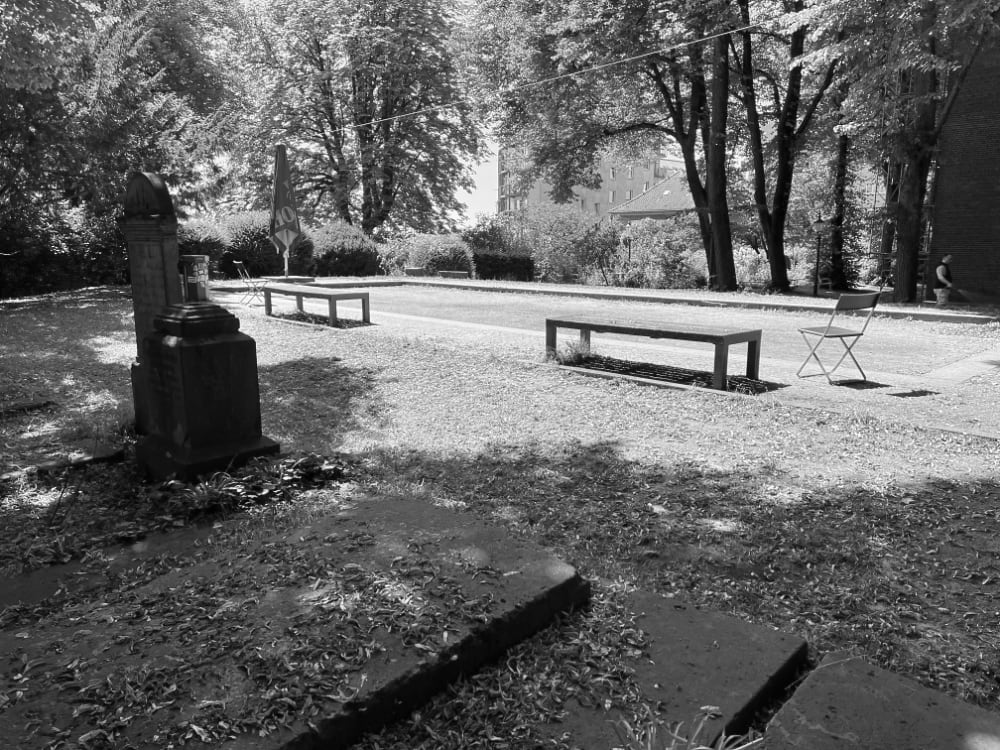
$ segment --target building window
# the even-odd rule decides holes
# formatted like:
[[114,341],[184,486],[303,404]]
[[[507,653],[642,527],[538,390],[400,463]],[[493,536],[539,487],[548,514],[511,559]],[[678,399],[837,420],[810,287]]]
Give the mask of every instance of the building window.
[[601,204],[599,202],[595,202],[594,205],[594,213],[599,215],[600,213],[600,208]]
[[616,173],[615,166],[614,168],[613,166],[609,168],[609,178],[613,180],[616,178]]
[[634,170],[633,166],[629,166],[628,169],[628,179],[633,179],[634,175]]
[[643,192],[644,192],[648,191],[649,187],[649,181],[645,182],[643,188]]
[[586,199],[582,198],[580,200],[580,210],[585,212],[586,208]]
[[615,201],[615,192],[616,191],[613,190],[609,191],[609,205],[614,205]]
[[626,192],[626,200],[631,200],[633,196],[633,192],[634,191],[630,190]]

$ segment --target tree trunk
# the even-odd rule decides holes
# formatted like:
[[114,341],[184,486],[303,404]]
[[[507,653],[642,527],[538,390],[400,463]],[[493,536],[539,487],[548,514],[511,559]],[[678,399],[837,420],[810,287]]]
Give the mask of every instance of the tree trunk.
[[899,162],[893,159],[886,162],[884,170],[885,178],[885,206],[881,229],[879,248],[880,259],[879,274],[880,282],[885,283],[894,273],[893,251],[896,240],[896,219],[898,211],[901,168]]
[[726,171],[729,80],[729,36],[725,35],[715,39],[713,57],[713,73],[711,85],[711,118],[706,149],[706,188],[712,233],[712,249],[715,262],[715,276],[712,280],[713,288],[723,291],[731,291],[737,289],[727,192],[727,175]]
[[923,233],[923,208],[931,159],[929,152],[921,155],[915,155],[905,163],[899,189],[899,201],[897,209],[897,252],[895,274],[894,302],[916,302],[916,290],[920,273],[919,258]]
[[902,165],[897,212],[897,250],[894,295],[894,302],[912,302],[916,300],[916,292],[919,275],[919,257],[923,232],[923,209],[936,134],[937,104],[929,95],[936,90],[936,77],[933,72],[914,71],[910,74],[914,97],[917,101],[913,140],[904,150],[901,160]]
[[849,288],[844,259],[844,223],[846,211],[846,191],[850,149],[850,141],[848,136],[841,134],[837,140],[837,149],[834,178],[834,214],[831,221],[831,286],[833,290],[844,291]]

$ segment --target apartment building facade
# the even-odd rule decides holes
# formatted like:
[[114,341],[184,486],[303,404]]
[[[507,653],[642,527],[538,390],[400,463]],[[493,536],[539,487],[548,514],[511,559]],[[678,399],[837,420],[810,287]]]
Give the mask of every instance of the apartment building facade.
[[[633,218],[626,208],[631,204],[640,204],[640,198],[644,214],[636,218],[666,218],[662,211],[657,211],[658,202],[666,212],[674,211],[678,205],[690,203],[690,198],[683,177],[683,162],[662,153],[654,153],[646,158],[629,161],[602,158],[599,165],[601,184],[597,189],[580,187],[574,189],[575,197],[569,204],[598,221],[612,220],[627,221]],[[534,206],[555,205],[549,194],[552,185],[541,179],[525,188],[519,176],[524,163],[524,153],[517,149],[501,148],[498,158],[498,197],[497,212],[502,215],[522,211]],[[678,202],[678,195],[686,196],[687,201]],[[671,194],[668,202],[665,192]]]

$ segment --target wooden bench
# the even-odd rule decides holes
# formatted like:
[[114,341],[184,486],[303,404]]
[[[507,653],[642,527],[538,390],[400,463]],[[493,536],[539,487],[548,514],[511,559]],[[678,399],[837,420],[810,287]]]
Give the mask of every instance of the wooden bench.
[[295,297],[298,311],[303,312],[303,298],[325,299],[329,302],[329,325],[337,325],[337,302],[343,300],[360,300],[362,308],[362,321],[370,324],[370,316],[369,293],[360,291],[344,291],[310,285],[280,284],[268,284],[263,288],[265,315],[272,315],[272,295],[282,295]]
[[460,270],[439,270],[439,276],[443,278],[462,279],[467,279],[471,277],[468,271]]
[[633,335],[662,339],[672,339],[712,343],[715,347],[712,388],[726,390],[729,347],[734,344],[747,343],[746,377],[758,379],[761,337],[763,332],[759,329],[751,330],[711,326],[683,325],[664,323],[637,323],[631,324],[610,322],[605,319],[589,318],[546,318],[546,352],[553,355],[556,351],[557,328],[579,329],[581,347],[589,348],[591,332]]

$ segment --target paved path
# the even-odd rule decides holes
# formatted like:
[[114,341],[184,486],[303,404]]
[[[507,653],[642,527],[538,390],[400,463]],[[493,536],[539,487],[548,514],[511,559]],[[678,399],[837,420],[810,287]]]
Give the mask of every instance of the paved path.
[[[540,363],[544,349],[544,319],[551,311],[647,315],[651,304],[668,304],[670,318],[685,323],[735,324],[764,329],[760,378],[783,386],[757,398],[814,409],[855,413],[860,410],[894,421],[974,435],[1000,438],[1000,337],[993,317],[961,310],[938,311],[931,305],[912,307],[881,305],[868,333],[855,350],[869,378],[868,384],[831,387],[823,377],[800,378],[795,375],[807,352],[797,327],[824,323],[833,300],[744,294],[716,295],[669,290],[584,289],[552,285],[531,285],[495,282],[355,280],[325,283],[347,286],[370,285],[373,323],[407,333],[444,338],[457,344],[491,348],[496,355]],[[594,336],[594,348],[606,356],[698,370],[711,370],[711,347],[683,342],[655,342],[631,337]],[[219,301],[230,305],[239,298],[220,287],[214,290]],[[505,295],[480,296],[487,292],[530,292],[535,294],[505,301]],[[431,287],[447,289],[454,294],[431,297],[420,292]],[[306,310],[323,315],[320,303],[314,308],[307,303]],[[731,362],[740,360],[740,348],[731,354]],[[290,313],[292,302],[282,302]],[[345,315],[354,314],[346,304]]]

